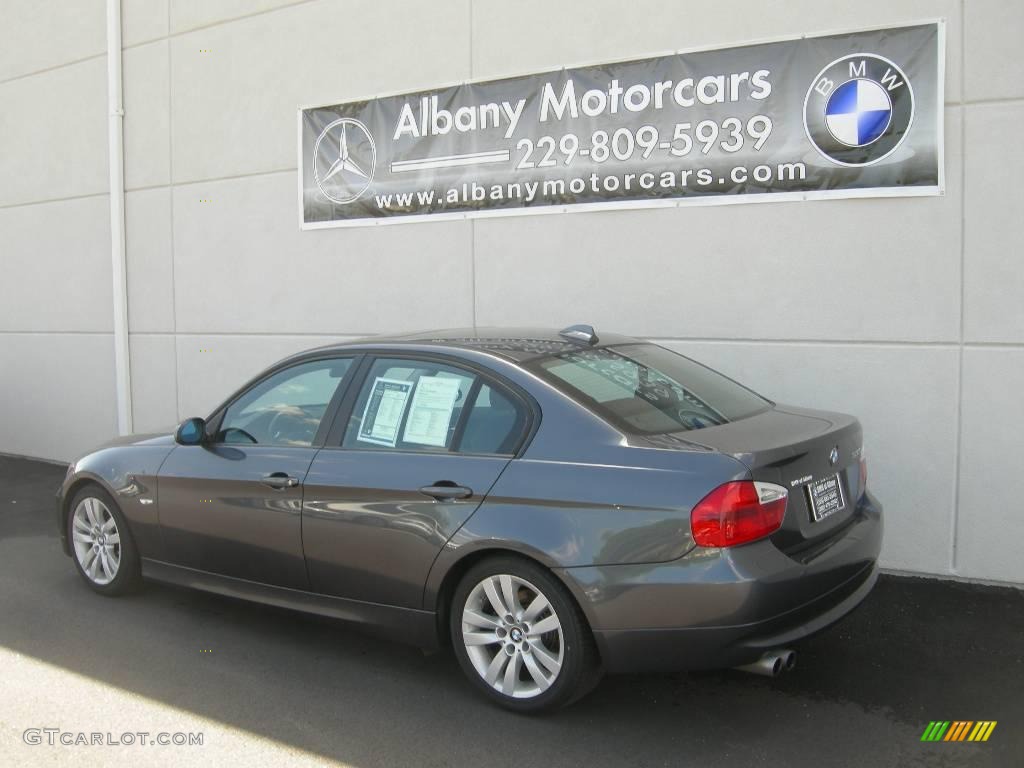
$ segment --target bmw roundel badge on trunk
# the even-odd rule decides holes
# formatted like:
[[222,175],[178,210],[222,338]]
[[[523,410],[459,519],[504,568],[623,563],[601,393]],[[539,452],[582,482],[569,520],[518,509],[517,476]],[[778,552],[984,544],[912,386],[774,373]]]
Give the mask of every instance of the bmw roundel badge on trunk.
[[804,101],[804,124],[807,135],[813,145],[822,155],[835,164],[854,167],[874,164],[888,156],[899,146],[909,131],[914,118],[914,97],[911,83],[899,66],[890,60],[874,54],[853,54],[836,60],[821,70],[811,83]]

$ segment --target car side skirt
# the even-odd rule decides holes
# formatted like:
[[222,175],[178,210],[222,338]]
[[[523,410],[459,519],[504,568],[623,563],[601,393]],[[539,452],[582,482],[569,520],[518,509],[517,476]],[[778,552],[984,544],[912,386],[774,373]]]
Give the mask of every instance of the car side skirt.
[[428,650],[436,650],[439,646],[435,612],[365,602],[268,585],[194,569],[157,560],[142,558],[142,574],[144,578],[231,597],[341,620],[365,631]]

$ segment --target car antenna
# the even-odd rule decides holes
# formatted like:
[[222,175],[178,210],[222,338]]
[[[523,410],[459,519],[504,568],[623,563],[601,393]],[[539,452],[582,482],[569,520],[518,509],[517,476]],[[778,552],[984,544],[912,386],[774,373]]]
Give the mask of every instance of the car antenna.
[[598,343],[599,339],[592,325],[578,324],[564,328],[558,334],[564,338],[572,341],[581,342],[586,344],[592,346]]

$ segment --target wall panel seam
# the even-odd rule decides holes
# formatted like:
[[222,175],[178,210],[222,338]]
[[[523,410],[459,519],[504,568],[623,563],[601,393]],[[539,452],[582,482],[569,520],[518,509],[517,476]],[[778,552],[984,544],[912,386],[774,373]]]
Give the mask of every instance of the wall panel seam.
[[1007,97],[994,97],[964,101],[963,103],[968,106],[992,106],[1008,104],[1011,105],[1024,103],[1024,96],[1011,96]]
[[[961,218],[959,279],[960,285],[959,334],[956,395],[957,408],[954,453],[954,471],[951,509],[950,532],[949,571],[954,574],[958,574],[958,547],[960,491],[962,460],[964,356],[965,322],[965,287],[966,209],[967,190],[966,185],[966,149],[967,109],[965,105],[961,110],[960,120],[961,190],[960,198]],[[966,96],[966,51],[965,47],[966,5],[965,0],[961,0],[960,46],[961,50],[960,72],[961,88],[961,100]]]
[[76,336],[82,335],[103,336],[112,336],[114,331],[100,331],[74,330],[22,330],[0,329],[0,335],[33,335]]
[[106,57],[105,51],[100,53],[65,62],[0,80],[0,86],[13,82],[48,73],[80,64],[89,62]]
[[168,39],[168,35],[162,35],[152,38],[146,39],[126,45],[122,45],[122,51],[129,51],[147,45],[160,42]]
[[298,170],[297,165],[284,168],[278,168],[258,171],[205,178],[174,181],[173,176],[170,184],[165,186],[179,187],[224,181],[252,178],[261,176],[276,175],[288,173],[296,173]]
[[168,2],[168,38],[175,38],[242,21],[257,17],[266,15],[299,7],[321,1],[319,0],[301,0],[273,7],[255,11],[248,14],[221,19],[205,24],[176,31],[172,31],[170,15],[170,10],[173,0]]
[[40,199],[23,202],[0,204],[0,210],[12,209],[14,208],[65,202],[101,197],[106,197],[110,194],[108,189],[101,192],[89,193],[64,197]]
[[[178,354],[176,284],[176,260],[174,230],[175,226],[174,199],[173,129],[174,124],[173,101],[173,79],[174,75],[172,45],[168,39],[167,52],[168,70],[167,91],[168,107],[168,170],[169,190],[168,199],[169,211],[169,242],[171,265],[171,287],[174,372],[175,419],[179,419],[181,414],[180,394],[181,386]],[[172,1],[168,0],[167,7],[168,38],[171,31],[171,11]]]

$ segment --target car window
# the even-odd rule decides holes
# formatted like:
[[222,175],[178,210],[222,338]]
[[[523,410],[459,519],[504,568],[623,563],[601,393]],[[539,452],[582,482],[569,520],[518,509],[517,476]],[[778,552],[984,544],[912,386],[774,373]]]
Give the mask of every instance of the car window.
[[525,412],[512,398],[484,383],[480,388],[466,420],[458,446],[459,452],[472,453],[512,454],[525,425]]
[[226,411],[217,436],[218,442],[249,444],[303,446],[311,445],[330,401],[352,362],[351,357],[303,363],[281,371],[255,385],[231,404]]
[[692,430],[726,423],[750,416],[771,406],[770,402],[728,378],[688,358],[653,344],[626,344],[567,351],[533,361],[528,367],[558,388],[605,419],[629,432],[651,434]]
[[342,443],[345,448],[449,451],[461,414],[472,392],[477,376],[465,370],[440,363],[429,361],[394,359],[377,359],[371,367],[351,412]]

